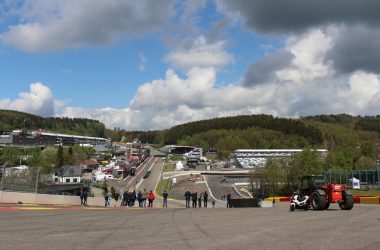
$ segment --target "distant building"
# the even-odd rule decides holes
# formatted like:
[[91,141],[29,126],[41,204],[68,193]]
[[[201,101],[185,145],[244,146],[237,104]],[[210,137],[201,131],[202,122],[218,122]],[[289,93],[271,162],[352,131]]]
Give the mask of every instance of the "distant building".
[[100,164],[95,160],[91,159],[88,159],[84,160],[80,165],[83,173],[84,172],[90,172],[94,171],[98,169]]
[[89,147],[102,148],[111,146],[111,141],[104,138],[83,136],[44,132],[35,131],[24,133],[20,130],[14,130],[10,132],[3,132],[0,136],[0,147],[10,146],[21,147],[39,146],[43,147],[52,146],[70,146],[77,145]]
[[[264,167],[266,163],[269,158],[288,158],[303,151],[302,149],[236,149],[231,155],[230,159],[230,163],[238,167],[245,168],[255,168]],[[328,152],[326,149],[316,149],[315,151],[322,157],[326,157]]]
[[163,147],[158,150],[162,152],[162,153],[169,154],[180,154],[182,155],[191,151],[195,149],[195,147],[191,146],[185,146],[171,145],[167,145]]
[[62,167],[57,170],[59,171],[57,171],[52,174],[52,178],[54,182],[67,183],[80,183],[82,174],[81,173],[80,167],[76,166],[72,166],[66,165],[67,166],[62,166]]

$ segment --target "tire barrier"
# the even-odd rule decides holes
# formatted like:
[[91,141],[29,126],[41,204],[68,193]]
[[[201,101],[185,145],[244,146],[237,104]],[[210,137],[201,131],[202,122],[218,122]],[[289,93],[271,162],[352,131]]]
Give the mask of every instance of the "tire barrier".
[[236,199],[231,199],[231,203],[232,207],[236,208],[241,207],[258,207],[258,200],[254,198],[234,198]]

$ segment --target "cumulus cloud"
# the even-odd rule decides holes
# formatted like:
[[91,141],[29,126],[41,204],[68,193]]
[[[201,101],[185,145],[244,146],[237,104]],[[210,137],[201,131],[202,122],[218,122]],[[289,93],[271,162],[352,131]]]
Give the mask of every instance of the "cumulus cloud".
[[380,52],[379,48],[380,34],[380,28],[376,27],[370,29],[366,26],[358,25],[348,27],[345,25],[341,25],[338,30],[338,35],[334,41],[334,45],[329,53],[328,57],[334,64],[335,69],[343,73],[352,72],[356,70],[362,70],[374,73],[380,73]]
[[138,1],[128,0],[124,1],[116,0],[103,0],[93,1],[83,0],[69,1],[65,1],[55,0],[51,1],[37,0],[27,0],[24,4],[21,12],[19,16],[26,21],[8,28],[10,29],[0,36],[2,42],[26,51],[32,52],[41,51],[53,51],[68,48],[73,48],[88,45],[105,45],[117,42],[124,34],[133,35],[137,35],[162,28],[170,19],[174,14],[173,5],[175,0],[164,0],[160,1],[144,0]]
[[[379,12],[380,6],[380,2],[376,0],[367,0],[361,1],[351,0],[319,1],[285,0],[281,1],[273,0],[264,1],[256,0],[239,0],[235,1],[217,0],[217,5],[219,10],[242,21],[245,26],[257,33],[268,35],[287,35],[291,34],[296,37],[306,33],[310,30],[317,29],[328,29],[334,26],[337,32],[336,37],[332,37],[333,43],[327,59],[331,61],[334,65],[334,70],[343,73],[352,73],[358,70],[362,70],[373,73],[380,73],[380,56],[378,46],[378,42],[380,38],[380,28],[379,30],[380,18]],[[251,81],[262,80],[255,69],[259,69],[271,59],[271,57],[267,57],[251,65],[246,76]],[[265,65],[265,69],[273,67],[275,71],[276,65],[271,64],[271,66]],[[275,53],[272,58],[278,55]]]
[[249,66],[243,78],[242,84],[247,86],[256,84],[265,83],[274,79],[275,77],[275,72],[279,70],[289,66],[294,56],[291,52],[281,49],[274,53],[264,57],[253,63]]
[[260,33],[278,33],[301,32],[306,30],[312,27],[328,25],[335,23],[345,23],[354,24],[361,23],[373,25],[378,25],[380,21],[380,16],[378,11],[380,8],[380,2],[376,0],[364,0],[360,1],[354,0],[336,0],[332,1],[326,0],[313,1],[295,0],[268,0],[264,1],[260,0],[237,0],[233,1],[225,0],[218,0],[217,2],[220,9],[227,12],[238,15],[243,21],[246,26]]
[[0,107],[3,109],[17,110],[44,116],[53,116],[55,113],[55,101],[52,93],[50,89],[46,86],[39,82],[30,84],[30,88],[29,92],[21,92],[18,99],[12,100],[6,99],[0,100]]
[[176,49],[168,54],[165,58],[165,61],[169,63],[173,66],[181,69],[188,70],[194,67],[219,67],[227,64],[233,62],[233,56],[226,51],[225,52],[226,41],[221,41],[209,42],[205,36],[198,36],[193,42],[190,46],[187,46]]

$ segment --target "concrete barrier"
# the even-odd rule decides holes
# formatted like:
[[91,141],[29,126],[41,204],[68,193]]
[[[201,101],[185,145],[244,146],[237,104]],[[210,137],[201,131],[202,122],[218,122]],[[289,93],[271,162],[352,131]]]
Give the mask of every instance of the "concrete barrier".
[[[78,196],[53,195],[49,194],[38,194],[30,193],[12,192],[8,192],[0,191],[0,203],[18,203],[18,202],[35,204],[54,205],[80,205],[80,197]],[[104,198],[98,197],[88,197],[87,202],[88,206],[104,206]]]

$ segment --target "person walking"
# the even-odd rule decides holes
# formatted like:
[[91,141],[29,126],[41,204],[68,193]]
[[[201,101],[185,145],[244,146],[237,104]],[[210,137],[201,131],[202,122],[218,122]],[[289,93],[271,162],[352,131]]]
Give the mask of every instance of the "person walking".
[[113,203],[112,205],[112,195],[111,191],[108,191],[107,195],[108,203],[108,207],[112,207]]
[[108,189],[104,194],[105,203],[105,207],[108,207],[109,204],[108,201],[109,203],[108,198]]
[[202,192],[199,193],[198,202],[198,207],[201,208],[202,200]]
[[137,194],[137,198],[139,205],[139,207],[142,207],[142,192],[139,190]]
[[196,208],[197,198],[197,192],[193,192],[192,195],[192,208]]
[[144,209],[146,206],[146,202],[148,195],[147,191],[146,190],[145,188],[142,193],[142,201]]
[[119,193],[115,193],[113,197],[115,201],[115,208],[117,206],[120,194]]
[[153,193],[151,189],[148,195],[148,207],[153,207],[153,202],[155,198],[154,194]]
[[212,199],[212,205],[214,209],[215,207],[215,203],[216,203],[215,199]]
[[208,195],[207,191],[205,191],[203,197],[204,203],[204,207],[207,208],[208,199]]
[[166,190],[165,190],[163,194],[162,193],[163,199],[163,207],[166,207],[167,209],[168,198],[168,194]]
[[136,198],[136,194],[135,190],[133,190],[130,195],[130,207],[134,207]]
[[231,193],[228,193],[227,196],[227,208],[232,208],[232,206],[231,199],[232,201]]
[[122,196],[122,201],[121,206],[126,206],[127,204],[127,191],[124,191],[123,195]]
[[273,198],[272,203],[272,207],[275,207],[275,198]]
[[80,192],[79,190],[81,204],[79,205],[83,206],[84,204],[84,199],[83,188],[80,188]]
[[86,206],[87,206],[87,203],[88,193],[87,189],[84,189],[83,192],[83,205]]
[[190,191],[186,191],[184,195],[185,196],[186,204],[185,203],[186,207],[186,208],[190,208],[190,200],[192,195]]

